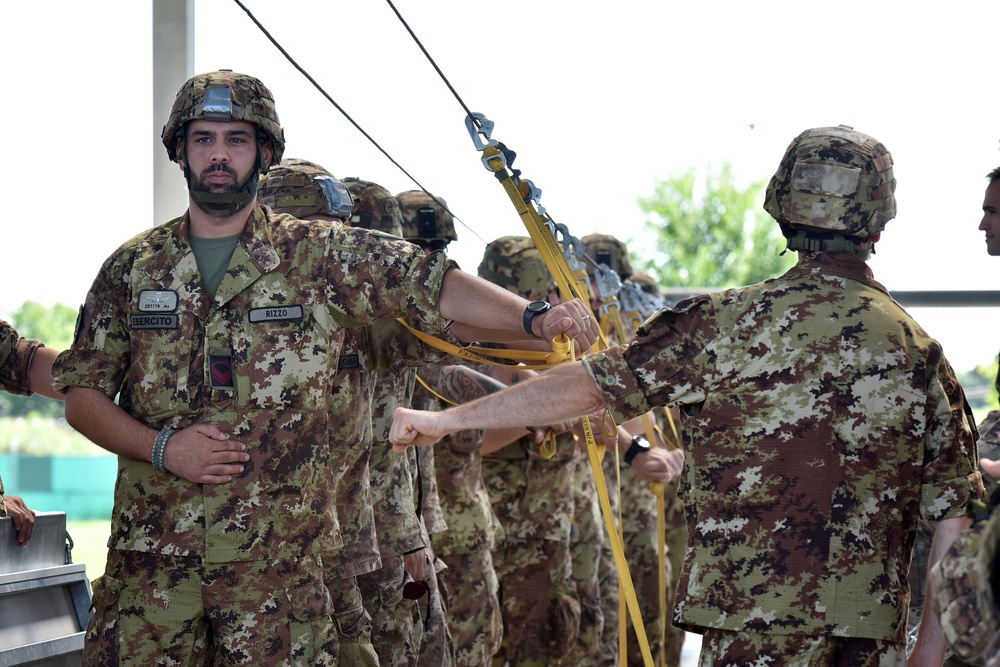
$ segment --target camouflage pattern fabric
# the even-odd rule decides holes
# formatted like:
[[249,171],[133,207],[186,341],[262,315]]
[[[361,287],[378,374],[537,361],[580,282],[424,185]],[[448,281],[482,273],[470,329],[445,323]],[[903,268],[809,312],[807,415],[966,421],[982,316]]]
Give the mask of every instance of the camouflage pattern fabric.
[[0,389],[12,394],[26,396],[31,394],[28,388],[29,369],[34,353],[38,348],[43,346],[41,342],[19,336],[14,327],[5,321],[0,320]]
[[[449,611],[441,592],[440,578],[447,569],[447,565],[435,555],[432,546],[428,546],[425,550],[424,580],[428,587],[428,593],[417,603],[418,615],[417,626],[419,638],[419,651],[417,663],[418,667],[454,667],[456,660],[456,648],[449,626]],[[430,543],[430,537],[425,533],[426,540]]]
[[[455,663],[457,667],[491,667],[494,657],[499,650],[503,634],[503,624],[498,595],[499,585],[490,551],[480,549],[446,555],[450,565],[437,575],[441,595],[448,610],[448,627],[455,645]],[[436,538],[447,533],[432,536],[432,543],[436,543]]]
[[185,665],[271,665],[313,667],[318,665],[337,667],[339,651],[330,595],[323,582],[323,570],[317,559],[310,557],[207,565],[200,558],[111,549],[105,574],[95,582],[93,599],[94,615],[87,629],[82,662],[87,667],[166,664]]
[[905,644],[868,638],[852,638],[774,634],[748,631],[734,632],[716,629],[708,629],[704,633],[698,667],[716,667],[720,665],[780,665],[784,667],[814,667],[820,665],[849,665],[863,667],[907,667]]
[[[368,328],[373,366],[379,373],[372,401],[372,413],[374,440],[370,467],[373,505],[377,508],[376,525],[383,569],[360,577],[365,606],[373,619],[373,643],[384,664],[415,665],[418,657],[419,639],[414,626],[418,618],[415,602],[403,598],[402,588],[405,583],[402,556],[425,547],[427,543],[414,500],[416,493],[416,463],[409,452],[405,455],[393,454],[387,439],[396,406],[410,405],[415,375],[413,365],[439,361],[448,355],[421,342],[394,320],[380,320]],[[372,191],[362,190],[358,201],[371,202]]]
[[403,238],[410,240],[431,240],[440,239],[448,242],[457,240],[453,216],[448,209],[447,202],[441,197],[430,194],[422,190],[411,190],[395,194],[400,207],[402,232]]
[[[630,278],[633,272],[632,266],[626,245],[620,240],[612,235],[600,234],[595,233],[584,236],[580,240],[584,247],[586,255],[597,264],[601,264],[612,270],[623,280]],[[588,272],[593,279],[593,267],[588,264]]]
[[996,555],[1000,546],[1000,513],[994,510],[988,519],[979,520],[969,529],[958,536],[947,552],[928,574],[933,598],[933,612],[938,614],[946,640],[955,655],[973,665],[1000,666],[1000,610],[997,575],[1000,570]]
[[574,440],[570,434],[562,434],[557,440],[556,454],[550,459],[542,458],[532,436],[527,436],[482,459],[482,473],[493,509],[503,529],[504,539],[497,544],[494,554],[494,564],[500,583],[500,599],[505,633],[500,653],[512,666],[542,664],[563,659],[574,645],[579,628],[580,606],[572,576],[570,544],[573,509]]
[[[229,71],[216,71],[191,77],[179,89],[167,120],[161,132],[161,139],[171,161],[177,162],[179,142],[183,129],[188,122],[206,117],[214,120],[243,121],[255,124],[273,144],[273,155],[270,164],[277,164],[281,161],[284,148],[284,134],[277,115],[273,96],[268,88],[258,79],[252,76]],[[210,90],[225,89],[225,93],[210,104],[206,104]],[[225,118],[220,118],[220,112],[225,114]],[[262,165],[265,172],[268,165]]]
[[372,631],[371,618],[363,606],[361,594],[356,578],[352,577],[331,581],[327,576],[326,585],[332,599],[334,619],[338,635],[338,642],[340,649],[340,664],[361,667],[379,667],[379,659],[372,644]]
[[442,594],[448,609],[448,624],[456,649],[456,664],[460,667],[489,667],[502,639],[502,619],[498,597],[499,582],[494,567],[492,554],[499,523],[493,512],[481,473],[482,430],[467,430],[447,436],[435,445],[435,467],[442,510],[448,527],[446,531],[432,535],[431,540],[435,553],[450,566],[438,576]]
[[[603,514],[598,514],[599,528],[603,537],[600,543],[598,567],[598,576],[601,599],[603,606],[603,624],[597,652],[582,662],[585,667],[615,667],[620,663],[619,646],[619,637],[621,617],[621,606],[619,573],[605,525]],[[620,498],[619,485],[615,472],[616,466],[614,452],[606,452],[602,462],[602,469],[606,482],[611,510],[616,527],[620,513]]]
[[382,666],[413,667],[418,663],[419,638],[415,633],[419,620],[418,602],[403,598],[403,587],[408,581],[412,581],[404,571],[403,556],[383,554],[381,569],[357,577],[365,607],[372,617],[371,640]]
[[801,253],[799,263],[782,276],[757,285],[689,299],[647,321],[627,348],[612,348],[585,360],[618,420],[633,418],[653,407],[680,403],[692,425],[683,483],[689,526],[689,550],[678,592],[676,619],[687,627],[804,635],[833,634],[901,642],[905,639],[906,576],[913,536],[919,518],[934,521],[961,515],[969,501],[983,493],[976,465],[975,426],[967,419],[963,392],[941,349],[874,280],[865,262],[850,253]]
[[[638,478],[630,466],[621,460],[621,481],[620,500],[622,511],[622,529],[625,555],[635,591],[649,647],[655,664],[661,664],[662,639],[659,604],[660,579],[658,575],[659,565],[658,545],[660,538],[658,531],[656,497],[649,489],[649,484]],[[628,623],[628,665],[636,667],[643,667],[644,662],[631,617]],[[671,571],[667,560],[664,573],[668,587],[672,584]]]
[[499,598],[502,614],[504,633],[500,649],[495,656],[495,662],[513,667],[540,667],[561,662],[575,645],[579,626],[580,607],[571,578],[572,565],[565,545],[555,541],[540,539],[517,539],[508,536],[497,548],[494,555],[494,564],[499,582]]
[[[573,495],[574,509],[570,547],[572,566],[571,577],[575,585],[581,609],[581,619],[576,643],[563,661],[567,665],[583,664],[584,660],[598,651],[604,626],[604,608],[606,604],[602,596],[599,574],[599,567],[602,545],[607,539],[603,525],[596,485],[586,452],[578,448],[574,454]],[[613,582],[617,590],[617,575]]]
[[679,496],[680,478],[676,478],[665,486],[665,496],[666,514],[664,539],[667,549],[667,557],[671,573],[671,587],[667,596],[668,623],[665,650],[665,664],[669,667],[679,667],[685,635],[684,631],[674,626],[672,619],[678,581],[683,565],[687,541],[687,530],[683,499]]
[[[417,504],[417,512],[429,534],[444,532],[448,528],[441,506],[434,460],[436,450],[432,447],[409,448],[416,463],[415,496],[414,500]],[[417,385],[415,375],[420,375],[431,387],[436,386],[436,380],[439,370],[433,365],[417,369],[411,384],[411,405],[412,409],[437,410],[438,399],[423,386]]]
[[328,579],[337,580],[354,577],[377,569],[381,566],[371,488],[369,464],[372,448],[372,417],[371,413],[375,376],[370,364],[367,350],[368,340],[365,328],[348,329],[344,336],[336,372],[329,390],[330,428],[332,442],[336,443],[336,455],[333,459],[332,479],[336,489],[335,509],[343,544],[324,560],[328,573]]

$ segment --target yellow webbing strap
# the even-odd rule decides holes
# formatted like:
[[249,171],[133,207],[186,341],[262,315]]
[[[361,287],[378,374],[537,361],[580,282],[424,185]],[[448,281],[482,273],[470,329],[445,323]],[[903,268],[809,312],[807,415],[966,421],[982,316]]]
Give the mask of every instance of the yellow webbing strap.
[[415,376],[417,382],[429,393],[441,401],[452,406],[457,406],[458,404],[448,399],[437,392],[425,381],[418,374]]
[[475,346],[461,347],[430,335],[413,328],[402,318],[396,319],[416,337],[431,347],[470,361],[500,366],[510,366],[495,359],[507,359],[521,362],[528,369],[547,368],[570,359],[568,339],[563,336],[562,341],[558,338],[552,342],[553,351],[549,352],[505,349],[484,348]]
[[[665,667],[666,655],[666,639],[669,622],[667,605],[668,591],[668,582],[666,578],[666,545],[665,541],[666,521],[665,494],[664,485],[659,482],[653,482],[648,486],[656,499],[657,548],[658,576],[658,600],[661,640],[661,667]],[[647,440],[654,446],[658,446],[658,438],[653,420],[648,412],[642,415],[642,421]]]
[[[492,172],[504,188],[550,272],[556,280],[562,294],[581,299],[591,311],[589,294],[585,288],[585,269],[575,272],[571,269],[553,233],[539,213],[529,203],[529,194],[520,190],[506,167],[506,156],[494,145],[481,146],[476,136],[483,133],[485,127],[477,130],[472,126],[471,117],[465,120],[474,141],[482,150],[482,163]],[[605,448],[596,445],[589,417],[584,415],[582,422],[587,440],[588,455],[594,475],[607,533],[618,570],[620,590],[624,592],[625,605],[630,615],[642,654],[645,667],[654,667],[633,584],[625,558],[622,541],[614,522],[614,517],[601,464]],[[610,347],[605,333],[601,330],[593,351]],[[570,345],[571,358],[575,360],[575,351]],[[628,660],[624,650],[620,655],[622,660]],[[614,431],[609,437],[616,437],[617,426]],[[521,180],[523,188],[528,186]]]

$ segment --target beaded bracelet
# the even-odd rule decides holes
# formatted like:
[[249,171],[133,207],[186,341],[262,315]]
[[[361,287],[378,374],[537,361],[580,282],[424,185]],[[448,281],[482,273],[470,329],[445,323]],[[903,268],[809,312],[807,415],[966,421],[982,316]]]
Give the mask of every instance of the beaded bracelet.
[[164,463],[164,455],[168,439],[175,433],[175,430],[164,427],[157,435],[154,441],[152,452],[152,464],[154,469],[160,472],[167,472]]

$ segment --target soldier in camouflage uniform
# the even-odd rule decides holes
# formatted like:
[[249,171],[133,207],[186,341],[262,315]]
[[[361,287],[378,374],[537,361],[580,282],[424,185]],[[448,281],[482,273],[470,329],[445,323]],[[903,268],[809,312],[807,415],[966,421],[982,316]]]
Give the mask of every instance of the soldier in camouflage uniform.
[[[664,541],[669,572],[667,602],[668,615],[664,651],[664,664],[670,667],[677,667],[680,662],[685,632],[671,624],[671,620],[676,586],[682,567],[687,538],[687,528],[684,512],[683,500],[678,494],[681,479],[677,477],[664,484],[664,502],[665,506],[664,533],[660,538]],[[644,271],[634,270],[629,279],[641,289],[659,298],[662,294],[659,285]],[[672,435],[672,430],[666,420],[666,413],[658,410],[654,413],[663,432]],[[673,418],[675,427],[680,431],[677,415]],[[630,636],[630,661],[633,661],[631,638]]]
[[[448,609],[442,594],[441,578],[448,565],[435,553],[431,536],[447,530],[438,489],[433,447],[406,453],[412,458],[414,475],[414,501],[424,536],[424,562],[410,574],[426,584],[427,592],[418,603],[420,621],[417,626],[420,632],[418,665],[429,667],[448,667],[456,661],[456,647],[450,631]],[[426,252],[445,251],[449,243],[457,239],[453,216],[444,199],[421,190],[412,190],[397,193],[402,219],[402,235],[406,240],[419,246]],[[435,366],[426,366],[404,374],[400,379],[400,387],[406,387],[407,405],[425,409],[436,409],[436,398],[422,387],[417,387],[417,375],[432,387],[439,368]]]
[[[509,295],[455,269],[440,252],[425,256],[407,243],[363,230],[275,215],[256,204],[258,176],[280,160],[285,143],[270,91],[254,77],[223,71],[193,76],[179,91],[161,137],[169,156],[180,164],[189,187],[188,213],[125,242],[104,264],[84,303],[72,348],[59,356],[53,368],[55,389],[65,391],[67,421],[93,441],[120,456],[106,572],[93,592],[95,613],[88,628],[83,657],[85,665],[156,664],[201,665],[212,657],[228,663],[335,665],[339,646],[323,562],[342,543],[335,517],[331,428],[328,393],[341,353],[345,328],[403,315],[430,331],[444,330],[452,319],[471,319],[476,327],[523,336],[517,317],[527,306],[523,299],[496,305]],[[554,335],[566,328],[583,342],[594,338],[577,305],[543,317],[538,327]]]
[[[39,341],[21,337],[12,325],[0,319],[0,389],[13,394],[25,396],[36,393],[62,401],[62,396],[52,388],[51,372],[52,364],[59,352],[45,346]],[[10,517],[16,531],[19,544],[23,546],[31,539],[36,513],[26,506],[21,496],[7,495],[0,477],[0,517]]]
[[[792,141],[767,189],[765,209],[777,219],[799,262],[783,275],[756,285],[689,298],[647,320],[627,347],[613,347],[577,363],[563,364],[529,381],[481,400],[438,413],[398,412],[391,436],[396,447],[427,443],[456,429],[489,428],[516,413],[521,419],[563,418],[593,412],[608,403],[619,423],[657,406],[678,404],[691,424],[683,481],[689,529],[689,546],[677,595],[675,621],[703,635],[701,664],[831,665],[836,664],[905,665],[906,572],[918,519],[938,521],[936,537],[943,551],[966,524],[965,507],[984,492],[976,465],[975,426],[969,419],[962,390],[939,345],[875,281],[865,259],[895,211],[891,156],[881,143],[846,126],[809,129]],[[926,615],[911,664],[940,664],[946,647]]]
[[[438,574],[442,596],[448,610],[448,626],[455,645],[457,667],[490,667],[500,646],[503,628],[498,596],[499,583],[493,564],[492,551],[501,531],[498,520],[493,512],[482,477],[481,464],[485,432],[475,430],[460,432],[442,439],[435,447],[435,470],[440,503],[447,529],[430,536],[434,550],[449,566]],[[454,404],[463,403],[503,388],[499,383],[465,365],[429,366],[428,371],[439,369],[436,379],[428,377],[429,385],[444,399]]]
[[[911,634],[915,632],[919,625],[925,602],[924,597],[933,530],[932,526],[926,522],[921,522],[914,545],[910,570],[908,575],[911,591],[909,625]],[[991,256],[1000,256],[1000,166],[986,175],[988,182],[982,207],[984,214],[977,229],[986,232],[987,253]],[[980,456],[990,460],[1000,460],[1000,410],[991,410],[978,426],[979,438],[977,445]],[[999,480],[981,468],[985,486],[989,486]],[[1000,371],[993,385],[1000,394]]]
[[[929,593],[934,611],[939,617],[946,641],[956,657],[947,663],[1000,667],[1000,559],[997,554],[1000,547],[1000,514],[995,508],[1000,499],[1000,491],[994,486],[985,503],[976,503],[972,512],[975,520],[971,528],[958,536],[948,551],[927,575],[930,581]],[[981,462],[984,471],[995,477],[1000,476],[1000,461],[983,458]]]
[[[511,667],[556,664],[566,657],[575,644],[580,622],[581,610],[572,573],[570,543],[573,512],[573,485],[576,450],[572,434],[558,435],[555,455],[548,459],[543,457],[532,436],[525,436],[482,458],[483,476],[493,508],[503,528],[504,538],[495,547],[494,563],[499,581],[504,634],[497,661],[505,660]],[[479,268],[480,276],[530,300],[541,301],[548,299],[555,286],[537,250],[528,237],[508,236],[489,243]],[[504,368],[493,368],[491,375],[508,385],[512,378]]]
[[[331,595],[340,649],[340,663],[362,667],[378,667],[379,661],[371,642],[371,618],[364,608],[358,577],[381,567],[372,501],[369,466],[372,445],[371,407],[376,375],[369,360],[367,328],[346,329],[336,371],[329,390],[331,434],[340,444],[331,477],[336,486],[335,505],[343,543],[323,564],[326,568],[325,583]],[[352,217],[353,201],[346,187],[323,167],[304,160],[286,158],[261,177],[257,201],[277,214],[288,214],[300,219],[343,222]]]
[[[620,455],[609,453],[603,460],[605,476],[609,485],[620,483],[619,498],[620,509],[614,513],[621,518],[624,550],[654,664],[661,664],[662,636],[659,615],[657,508],[656,497],[638,477],[630,464]],[[591,234],[581,238],[588,262],[592,291],[596,292],[595,265],[602,266],[616,274],[620,280],[630,279],[633,271],[626,245],[614,236],[602,234]],[[612,647],[617,654],[620,615],[605,615],[610,622],[604,626],[602,651],[610,655]],[[628,622],[628,665],[639,666],[644,663],[631,618]],[[603,552],[602,565],[604,569],[617,567],[609,547]],[[623,425],[631,438],[631,427],[638,427],[634,434],[641,438],[648,448],[648,442],[640,424]],[[600,310],[602,306],[601,295],[595,293],[592,306]],[[640,449],[633,449],[631,456],[637,455]],[[615,661],[608,659],[604,664],[613,665]],[[616,460],[620,469],[615,471]]]

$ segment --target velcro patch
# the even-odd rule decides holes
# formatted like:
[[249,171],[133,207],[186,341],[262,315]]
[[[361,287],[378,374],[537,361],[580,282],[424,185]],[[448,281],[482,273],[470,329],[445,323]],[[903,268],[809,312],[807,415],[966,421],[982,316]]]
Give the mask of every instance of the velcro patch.
[[159,314],[155,315],[143,314],[131,314],[130,319],[130,323],[131,329],[177,329],[179,326],[179,316],[176,314]]
[[346,355],[340,355],[337,370],[347,370],[357,368],[359,367],[359,356],[356,354],[350,354]]
[[249,322],[254,323],[269,321],[276,321],[302,319],[305,311],[301,305],[294,305],[292,306],[277,306],[261,308],[254,308],[249,311]]
[[234,388],[231,355],[231,350],[227,348],[211,349],[209,355],[209,372],[211,385],[213,389],[228,391],[232,391]]

